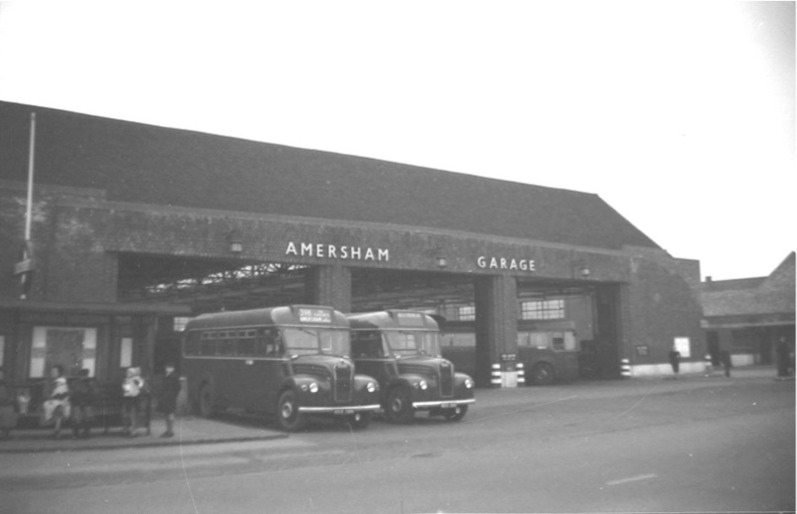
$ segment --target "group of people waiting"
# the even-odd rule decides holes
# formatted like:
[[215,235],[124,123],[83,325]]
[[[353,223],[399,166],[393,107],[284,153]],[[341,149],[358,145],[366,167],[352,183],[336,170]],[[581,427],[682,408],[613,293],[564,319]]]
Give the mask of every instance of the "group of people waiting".
[[[54,427],[53,438],[58,439],[64,426],[69,423],[75,438],[88,438],[95,414],[94,409],[100,396],[96,380],[89,376],[89,370],[81,369],[78,377],[70,383],[65,376],[63,367],[55,364],[51,369],[50,379],[46,382],[41,407],[40,425]],[[126,375],[121,385],[121,398],[123,433],[131,438],[138,435],[140,410],[151,395],[151,388],[141,375],[140,368],[131,367],[126,370]],[[157,408],[165,417],[166,429],[160,437],[173,437],[177,400],[181,387],[180,379],[173,364],[166,364],[165,371],[159,390]],[[17,416],[14,410],[14,401],[0,377],[0,429],[4,438],[9,438],[11,429],[16,426]]]

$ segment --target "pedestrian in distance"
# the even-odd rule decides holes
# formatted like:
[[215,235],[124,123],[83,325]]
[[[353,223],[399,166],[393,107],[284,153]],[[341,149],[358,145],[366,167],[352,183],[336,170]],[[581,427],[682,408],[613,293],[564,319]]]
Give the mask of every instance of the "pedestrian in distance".
[[122,384],[123,426],[123,433],[130,437],[136,437],[138,425],[138,413],[144,382],[140,374],[140,369],[136,367],[129,367],[126,372],[126,376]]
[[731,377],[731,371],[732,363],[730,351],[724,350],[720,352],[721,361],[723,365],[724,371],[726,377]]
[[81,369],[78,380],[73,385],[71,393],[71,397],[73,420],[72,430],[75,438],[89,438],[91,425],[93,418],[93,410],[97,395],[97,389],[96,380],[89,376],[89,369]]
[[791,359],[791,352],[790,347],[784,336],[781,336],[776,347],[777,361],[778,377],[787,377],[790,375]]
[[16,427],[18,417],[14,407],[14,400],[13,396],[9,391],[5,382],[3,370],[0,368],[0,431],[3,439],[10,439],[10,433],[12,429]]
[[158,410],[165,415],[166,427],[166,431],[160,436],[165,438],[174,437],[174,430],[175,415],[177,404],[177,400],[181,387],[180,379],[173,364],[167,363],[165,366],[165,374],[163,378],[162,385],[158,401]]
[[51,368],[51,379],[46,385],[47,394],[46,399],[42,405],[43,423],[45,424],[54,423],[54,428],[53,439],[59,439],[63,422],[70,417],[71,409],[69,398],[69,388],[68,383],[61,365],[56,365]]
[[668,355],[672,370],[674,375],[677,377],[679,373],[680,363],[681,356],[680,353],[674,345],[670,351]]

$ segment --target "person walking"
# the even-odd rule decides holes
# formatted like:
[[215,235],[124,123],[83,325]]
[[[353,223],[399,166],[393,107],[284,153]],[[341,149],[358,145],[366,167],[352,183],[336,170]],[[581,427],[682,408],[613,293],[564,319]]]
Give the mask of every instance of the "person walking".
[[174,425],[177,400],[181,387],[180,379],[173,364],[167,363],[165,366],[165,375],[162,382],[161,391],[158,400],[158,410],[165,415],[166,427],[166,431],[160,436],[165,438],[174,437],[173,429]]
[[96,380],[89,376],[89,369],[81,369],[78,379],[73,386],[71,396],[73,420],[72,430],[75,438],[89,438],[90,434],[90,428],[93,417],[93,409],[97,394]]
[[122,387],[123,396],[122,401],[124,421],[123,433],[131,437],[137,437],[138,417],[139,403],[144,383],[141,377],[139,368],[131,367],[126,370],[126,377],[123,382]]

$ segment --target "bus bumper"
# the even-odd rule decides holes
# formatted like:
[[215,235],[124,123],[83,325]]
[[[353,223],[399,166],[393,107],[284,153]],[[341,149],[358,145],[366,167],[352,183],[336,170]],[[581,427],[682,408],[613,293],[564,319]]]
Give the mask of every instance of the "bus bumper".
[[471,398],[467,399],[455,399],[447,400],[425,401],[412,402],[413,408],[418,409],[445,408],[452,408],[461,405],[475,403],[475,398]]
[[364,412],[369,411],[376,412],[382,407],[378,404],[372,404],[370,405],[355,405],[342,407],[338,406],[320,406],[316,407],[310,406],[299,406],[299,412],[311,414],[321,414],[344,415],[353,414],[359,412]]

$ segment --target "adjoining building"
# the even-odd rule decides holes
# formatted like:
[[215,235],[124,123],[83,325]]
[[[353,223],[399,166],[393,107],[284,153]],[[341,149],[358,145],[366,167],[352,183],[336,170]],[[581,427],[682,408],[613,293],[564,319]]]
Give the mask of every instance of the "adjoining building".
[[791,252],[769,276],[728,280],[713,280],[709,277],[702,283],[701,296],[704,312],[703,326],[706,331],[707,350],[714,365],[720,365],[720,355],[722,351],[729,352],[734,366],[756,364],[771,365],[776,363],[776,345],[781,338],[785,338],[793,355],[795,338],[795,252]]
[[[327,152],[308,150],[0,102],[0,317],[0,363],[9,381],[38,381],[53,364],[63,364],[70,372],[87,367],[102,381],[120,380],[125,366],[139,365],[152,374],[164,359],[177,356],[175,322],[203,312],[296,303],[325,304],[346,312],[409,307],[440,315],[446,328],[460,337],[448,342],[468,348],[477,384],[515,386],[522,374],[517,364],[523,349],[549,345],[549,351],[577,354],[592,378],[620,378],[623,359],[634,374],[667,373],[667,354],[674,345],[681,351],[684,372],[702,369],[705,352],[701,322],[699,261],[673,257],[595,194],[522,184]],[[27,202],[31,113],[36,112],[33,202]],[[32,237],[26,242],[25,224],[30,219]]]

